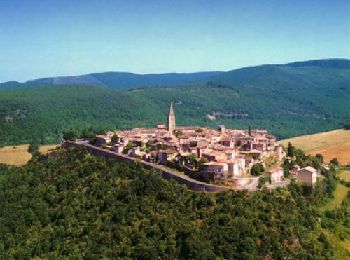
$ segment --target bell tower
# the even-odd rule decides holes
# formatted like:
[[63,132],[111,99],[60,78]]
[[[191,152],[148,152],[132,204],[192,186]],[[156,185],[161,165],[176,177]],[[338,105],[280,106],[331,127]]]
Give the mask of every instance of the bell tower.
[[175,120],[175,115],[173,107],[173,102],[171,102],[168,115],[167,124],[167,129],[169,133],[170,134],[174,134],[175,129],[176,125]]

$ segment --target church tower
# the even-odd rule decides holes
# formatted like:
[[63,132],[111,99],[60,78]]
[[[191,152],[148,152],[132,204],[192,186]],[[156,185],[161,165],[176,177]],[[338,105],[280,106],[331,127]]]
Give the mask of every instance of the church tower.
[[174,134],[175,128],[176,127],[175,120],[175,116],[173,107],[173,103],[171,102],[169,110],[167,123],[167,127],[169,134]]

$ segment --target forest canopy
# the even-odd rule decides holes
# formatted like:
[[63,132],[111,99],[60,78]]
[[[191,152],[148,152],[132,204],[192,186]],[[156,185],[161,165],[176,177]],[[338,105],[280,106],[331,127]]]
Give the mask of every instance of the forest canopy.
[[153,259],[157,258],[186,259],[190,258],[203,259],[223,258],[232,259],[281,259],[285,258],[298,259],[325,259],[333,256],[335,251],[318,227],[318,214],[314,206],[327,197],[325,182],[313,191],[294,183],[287,189],[278,189],[273,191],[245,192],[225,192],[216,194],[196,193],[172,181],[164,180],[157,174],[146,170],[137,164],[118,163],[91,156],[82,147],[56,152],[49,156],[36,156],[25,167],[4,167],[0,180],[0,258],[9,259],[17,259],[37,257],[44,258],[56,258],[60,257],[93,259],[100,258],[132,258]]

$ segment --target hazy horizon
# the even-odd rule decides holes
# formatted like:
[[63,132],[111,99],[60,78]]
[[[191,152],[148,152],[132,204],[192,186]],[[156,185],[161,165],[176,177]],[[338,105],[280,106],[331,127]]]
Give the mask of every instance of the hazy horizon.
[[91,74],[108,73],[123,73],[141,75],[151,75],[172,74],[191,74],[200,73],[221,72],[226,72],[238,69],[261,66],[266,65],[280,65],[293,63],[298,62],[303,62],[319,60],[350,60],[350,59],[346,58],[326,58],[322,59],[314,59],[299,61],[291,61],[284,63],[269,63],[250,65],[242,67],[235,68],[227,70],[213,70],[199,71],[195,71],[181,72],[183,71],[157,72],[141,73],[130,71],[93,71],[81,74],[72,75],[50,75],[36,78],[32,78],[25,80],[19,81],[21,80],[16,80],[0,81],[0,83],[13,82],[25,83],[25,82],[33,80],[49,78],[70,77],[82,76]]
[[186,73],[204,71],[226,71],[243,67],[265,64],[280,64],[298,61],[335,58],[350,59],[350,20],[346,18],[350,10],[350,2],[340,0],[336,1],[303,1],[283,2],[275,0],[264,3],[260,1],[185,1],[170,2],[157,0],[145,1],[64,1],[15,1],[0,0],[0,35],[4,38],[0,42],[0,82],[11,81],[23,81],[39,78],[62,76],[81,75],[90,73],[112,71],[129,72],[143,74],[176,73]]

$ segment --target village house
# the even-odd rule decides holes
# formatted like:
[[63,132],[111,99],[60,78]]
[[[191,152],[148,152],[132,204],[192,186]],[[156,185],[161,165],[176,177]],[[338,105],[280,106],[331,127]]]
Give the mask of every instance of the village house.
[[113,145],[111,149],[111,151],[113,151],[117,153],[122,153],[124,151],[124,147],[126,147],[122,144],[115,144],[117,145]]
[[269,176],[271,180],[271,184],[277,183],[283,181],[284,177],[284,169],[281,167],[276,167],[278,168],[271,169],[268,174],[268,176]]
[[158,159],[159,163],[163,165],[167,165],[169,161],[171,161],[175,159],[177,154],[177,152],[173,150],[162,150],[158,151]]
[[311,186],[314,186],[317,180],[317,173],[316,169],[310,166],[307,166],[307,167],[300,169],[297,173],[297,179],[300,183]]
[[213,162],[203,163],[203,168],[201,172],[202,176],[207,180],[212,181],[220,179],[227,179],[228,175],[228,165],[225,163]]
[[245,161],[243,158],[236,158],[228,161],[228,172],[229,176],[234,177],[239,177],[245,175],[246,172]]

